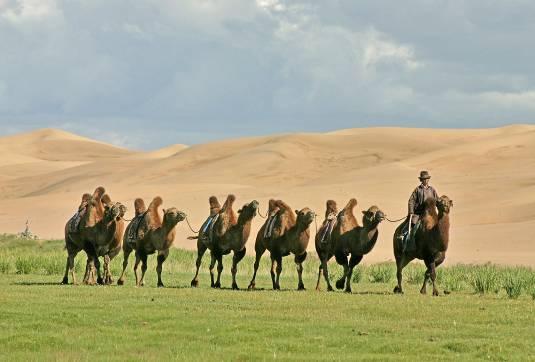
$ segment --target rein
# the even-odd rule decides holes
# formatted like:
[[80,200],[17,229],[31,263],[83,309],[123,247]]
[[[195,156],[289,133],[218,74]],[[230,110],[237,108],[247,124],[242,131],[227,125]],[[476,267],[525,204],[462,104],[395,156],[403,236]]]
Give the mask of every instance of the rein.
[[260,209],[259,207],[257,210],[257,213],[261,218],[266,219],[267,217],[267,211],[265,215],[265,216],[261,214]]
[[187,217],[187,215],[185,219],[187,224],[189,228],[193,233],[198,234],[200,230],[196,231],[193,229]]
[[385,216],[385,220],[387,220],[389,222],[393,223],[401,221],[406,219],[408,217],[406,216],[405,216],[399,219],[393,220],[390,219]]

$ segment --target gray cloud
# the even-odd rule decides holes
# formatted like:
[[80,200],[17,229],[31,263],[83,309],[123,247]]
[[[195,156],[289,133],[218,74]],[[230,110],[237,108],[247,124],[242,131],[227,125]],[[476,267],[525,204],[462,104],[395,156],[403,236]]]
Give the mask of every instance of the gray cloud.
[[316,1],[248,0],[124,1],[0,0],[0,43],[3,49],[0,59],[0,135],[38,127],[60,127],[128,147],[155,148],[171,143],[195,143],[220,138],[289,131],[318,131],[355,126],[394,125],[443,127],[484,127],[516,122],[533,123],[535,111],[535,50],[529,46],[535,29],[535,5],[528,1],[433,1],[413,0],[402,3],[383,0],[372,2],[344,0],[324,2]]

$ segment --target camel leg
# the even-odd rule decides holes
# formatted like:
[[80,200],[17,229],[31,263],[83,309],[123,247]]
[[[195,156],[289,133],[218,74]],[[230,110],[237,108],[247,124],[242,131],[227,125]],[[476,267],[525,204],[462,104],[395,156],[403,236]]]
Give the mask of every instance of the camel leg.
[[89,258],[89,256],[86,261],[86,266],[84,275],[83,280],[83,284],[89,284],[89,280],[91,276],[91,266]]
[[140,263],[141,259],[140,255],[136,252],[135,255],[136,259],[134,265],[134,271],[136,282],[136,286],[138,286],[140,285],[139,280],[138,271],[138,267]]
[[242,260],[246,253],[246,247],[242,250],[234,253],[233,258],[233,263],[231,271],[232,273],[232,289],[235,290],[239,290],[239,288],[236,281],[237,267],[238,263]]
[[211,260],[209,268],[211,280],[211,287],[214,288],[215,288],[214,268],[216,263],[217,259],[213,251],[211,251]]
[[164,287],[164,285],[161,278],[161,274],[164,261],[166,260],[169,254],[169,249],[165,249],[167,250],[160,251],[157,257],[157,267],[156,269],[158,277],[158,281],[157,286],[160,287]]
[[425,259],[424,262],[427,268],[425,272],[424,280],[423,285],[420,291],[421,294],[424,295],[428,292],[426,291],[427,285],[427,283],[431,276],[431,263],[432,263],[429,259]]
[[252,279],[248,287],[248,289],[254,289],[255,287],[255,282],[257,271],[258,270],[261,258],[264,253],[266,249],[261,249],[263,250],[256,250],[256,256],[254,266],[254,270],[253,274]]
[[142,265],[141,266],[141,277],[140,281],[139,286],[144,286],[145,283],[144,282],[145,273],[146,273],[148,267],[147,263],[148,255],[147,255],[143,253],[140,255]]
[[98,256],[97,255],[94,259],[94,263],[96,271],[97,277],[97,284],[102,285],[104,284],[104,280],[101,273],[101,265],[100,260]]
[[277,264],[276,269],[276,290],[280,290],[280,277],[282,270],[282,256],[278,256],[276,259]]
[[132,249],[127,247],[123,249],[123,267],[122,272],[118,280],[117,284],[120,285],[124,285],[126,274],[126,269],[128,265],[128,260],[130,253],[131,255]]
[[106,254],[104,257],[104,284],[108,285],[112,284],[112,277],[110,269],[110,262],[111,260],[109,254]]
[[401,257],[397,258],[396,257],[397,275],[396,273],[398,283],[393,292],[396,294],[403,294],[402,283],[402,272],[403,268],[413,259],[402,255]]
[[198,287],[199,282],[198,281],[198,277],[199,271],[202,261],[202,259],[207,249],[207,248],[204,244],[204,243],[199,242],[197,243],[198,253],[196,261],[196,272],[194,277],[191,282],[191,287]]
[[337,280],[336,285],[335,283],[336,288],[340,290],[344,288],[347,275],[349,267],[348,268],[348,263],[347,256],[343,255],[337,255],[339,256],[335,256],[336,262],[343,267],[343,274],[341,278]]
[[302,263],[304,262],[307,256],[307,252],[306,251],[301,255],[295,256],[296,270],[297,268],[298,278],[298,290],[305,290],[305,287],[302,279],[303,267]]
[[271,266],[270,273],[272,281],[273,289],[273,290],[277,290],[276,279],[276,272],[275,274],[276,266],[276,260],[273,254],[271,254]]
[[323,275],[327,285],[327,291],[329,291],[329,292],[334,290],[331,285],[329,277],[328,268],[328,261],[323,259],[322,264]]
[[220,280],[223,269],[223,262],[222,260],[223,256],[221,255],[217,255],[217,279],[215,284],[215,288],[221,288],[221,284]]
[[361,255],[352,255],[349,262],[348,269],[348,274],[346,280],[346,285],[345,292],[347,293],[351,293],[352,291],[351,286],[351,282],[353,270],[360,262],[363,258],[363,256]]
[[431,264],[431,271],[430,276],[432,281],[433,287],[433,296],[439,296],[439,294],[438,290],[436,286],[436,267],[438,267],[445,259],[445,253],[438,253],[440,254],[436,255],[434,260]]
[[316,288],[315,287],[316,291],[320,291],[320,281],[322,273],[323,267],[323,263],[320,259],[320,263],[318,273]]
[[74,261],[76,254],[74,253],[69,252],[67,257],[66,268],[63,280],[62,279],[62,284],[68,284],[68,276],[69,272],[71,273],[72,277],[73,285],[76,284],[75,277],[74,265]]

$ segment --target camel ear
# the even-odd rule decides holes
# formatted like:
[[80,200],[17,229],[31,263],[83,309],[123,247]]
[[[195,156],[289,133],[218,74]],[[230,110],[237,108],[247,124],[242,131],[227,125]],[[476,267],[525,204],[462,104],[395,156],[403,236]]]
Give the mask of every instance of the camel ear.
[[243,209],[239,209],[237,212],[239,215],[241,213]]
[[362,209],[362,214],[365,215],[367,214],[367,211],[363,210]]
[[166,209],[162,209],[164,214],[166,213]]
[[299,210],[295,210],[296,215],[299,215]]
[[449,202],[449,206],[452,207],[453,207],[453,202],[451,199]]

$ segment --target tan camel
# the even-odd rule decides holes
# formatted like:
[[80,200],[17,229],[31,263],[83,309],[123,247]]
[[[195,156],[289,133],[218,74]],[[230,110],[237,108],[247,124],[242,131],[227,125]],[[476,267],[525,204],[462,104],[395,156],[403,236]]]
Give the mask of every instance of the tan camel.
[[[98,187],[92,195],[84,194],[77,214],[68,221],[65,226],[65,246],[68,255],[67,258],[66,268],[62,284],[68,284],[68,274],[71,274],[73,284],[76,284],[76,280],[74,268],[74,260],[77,254],[84,249],[89,259],[95,260],[94,250],[86,244],[86,240],[94,240],[104,217],[104,207],[102,206],[101,199],[105,192],[104,187]],[[93,280],[83,280],[86,282],[92,284]]]
[[337,221],[338,210],[336,202],[332,200],[328,200],[326,203],[326,207],[325,218],[315,237],[315,246],[320,262],[316,287],[316,290],[320,291],[320,282],[322,271],[326,280],[328,291],[332,291],[333,289],[328,278],[327,261],[334,255],[333,247],[334,243],[331,242],[331,236]]
[[[87,282],[94,279],[94,275],[95,269],[97,274],[97,283],[102,284],[112,284],[112,278],[109,265],[111,260],[118,254],[121,248],[124,229],[124,216],[126,212],[126,207],[120,203],[116,203],[112,202],[110,196],[106,194],[100,199],[104,210],[103,218],[101,222],[97,223],[99,226],[93,239],[87,240],[85,247],[90,249],[86,267],[86,274],[83,280]],[[100,257],[104,257],[104,277],[103,279],[100,270]]]
[[[186,218],[186,214],[173,207],[168,209],[163,210],[164,215],[162,219],[158,211],[163,202],[162,197],[155,197],[144,214],[135,236],[135,244],[128,240],[124,240],[123,245],[124,256],[123,271],[118,282],[119,285],[124,284],[125,273],[128,257],[132,250],[135,250],[136,260],[134,266],[134,271],[136,278],[136,286],[144,286],[144,278],[147,268],[147,256],[158,252],[157,261],[158,287],[164,287],[161,277],[162,267],[169,254],[169,250],[175,238],[176,231],[175,226]],[[141,276],[139,279],[137,269],[141,261]],[[132,223],[132,221],[127,229],[125,236],[127,239]]]
[[369,253],[375,245],[378,238],[378,226],[385,218],[384,213],[376,206],[372,206],[367,211],[362,211],[363,215],[362,221],[364,226],[359,225],[353,211],[357,203],[357,199],[351,199],[343,210],[338,214],[336,224],[328,244],[332,244],[324,248],[328,251],[321,254],[321,260],[324,277],[328,286],[328,290],[333,290],[330,285],[327,264],[328,260],[334,255],[337,263],[343,267],[344,271],[342,277],[336,282],[336,286],[339,290],[345,288],[346,292],[351,293],[351,279],[354,267],[358,265],[365,255]]
[[[249,237],[253,218],[256,216],[259,204],[255,199],[253,201],[243,206],[238,212],[239,216],[235,224],[227,225],[224,217],[219,217],[216,221],[214,227],[216,231],[210,248],[211,258],[210,268],[211,286],[215,288],[220,288],[221,284],[220,280],[223,269],[223,256],[233,251],[233,261],[231,270],[232,276],[232,289],[236,290],[239,289],[236,281],[237,267],[238,263],[242,260],[246,253],[246,249],[245,245]],[[225,204],[220,213],[223,214],[233,214],[225,207],[232,208],[232,204]],[[214,268],[217,260],[217,279],[214,283]],[[226,230],[221,235],[220,230]]]
[[271,271],[272,284],[274,290],[280,290],[280,275],[282,271],[282,258],[291,253],[295,255],[294,261],[295,261],[299,280],[298,285],[298,290],[304,290],[305,288],[302,278],[303,267],[302,264],[307,256],[307,249],[310,237],[309,225],[315,220],[315,213],[307,207],[295,212],[285,203],[280,200],[276,200],[270,207],[270,213],[275,207],[279,208],[271,235],[266,236],[265,231],[268,221],[264,225],[258,233],[255,245],[256,257],[254,265],[254,274],[248,288],[255,289],[255,279],[261,258],[265,251],[269,250],[272,262]]
[[445,259],[446,253],[449,243],[449,235],[450,221],[449,216],[450,210],[453,206],[453,201],[446,196],[441,196],[438,200],[428,199],[424,203],[425,209],[421,224],[414,234],[414,240],[415,246],[414,250],[404,250],[402,240],[399,238],[408,219],[397,228],[394,234],[394,254],[396,259],[397,269],[397,278],[398,284],[394,289],[394,293],[403,293],[402,286],[402,270],[409,262],[416,258],[423,260],[427,268],[425,274],[424,282],[420,292],[425,295],[427,282],[430,278],[433,285],[433,296],[439,295],[436,285],[436,269]]
[[196,271],[195,275],[191,282],[191,287],[197,287],[199,283],[198,280],[198,276],[203,257],[208,248],[212,246],[213,233],[214,225],[215,221],[219,218],[219,214],[221,210],[221,206],[216,196],[210,196],[209,201],[210,211],[208,219],[204,222],[199,231],[198,235],[194,237],[190,237],[187,239],[193,240],[197,239],[197,248]]

